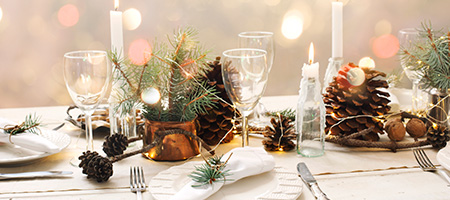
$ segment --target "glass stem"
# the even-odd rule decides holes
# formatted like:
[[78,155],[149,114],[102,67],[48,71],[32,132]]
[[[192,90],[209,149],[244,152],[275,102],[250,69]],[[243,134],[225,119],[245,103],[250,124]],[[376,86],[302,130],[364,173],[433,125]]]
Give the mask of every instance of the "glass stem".
[[85,126],[86,132],[86,151],[92,151],[94,150],[93,139],[92,123],[91,118],[92,113],[90,112],[86,112],[85,116],[86,122],[86,128]]
[[243,115],[242,120],[242,147],[249,146],[248,129],[248,115]]
[[413,84],[412,87],[412,113],[414,114],[418,114],[419,110],[419,98],[418,100],[419,96],[418,81],[413,81],[412,84]]

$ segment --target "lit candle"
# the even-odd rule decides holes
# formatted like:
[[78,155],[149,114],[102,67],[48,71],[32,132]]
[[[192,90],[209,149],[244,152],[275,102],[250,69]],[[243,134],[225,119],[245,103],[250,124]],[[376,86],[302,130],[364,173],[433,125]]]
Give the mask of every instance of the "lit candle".
[[338,1],[333,1],[332,4],[332,57],[335,58],[339,58],[343,57],[343,3]]
[[124,56],[123,53],[123,38],[122,17],[122,12],[118,10],[119,4],[119,0],[115,0],[115,10],[110,11],[110,16],[111,36],[111,50],[119,55],[119,58],[122,58]]
[[309,77],[313,78],[317,76],[318,78],[318,72],[319,64],[318,62],[314,63],[314,46],[312,42],[311,43],[309,49],[309,56],[308,63],[305,63],[303,67],[303,74],[301,74],[305,77]]

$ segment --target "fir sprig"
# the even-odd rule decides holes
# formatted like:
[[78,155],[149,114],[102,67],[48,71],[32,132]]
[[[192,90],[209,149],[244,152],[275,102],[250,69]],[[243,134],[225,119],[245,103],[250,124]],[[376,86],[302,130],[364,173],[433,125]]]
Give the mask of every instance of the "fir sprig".
[[28,131],[32,133],[37,133],[38,129],[38,127],[40,124],[40,116],[36,116],[36,114],[29,114],[25,117],[25,121],[20,124],[16,125],[6,125],[6,126],[2,128],[6,134],[14,135]]
[[222,156],[215,156],[207,160],[205,158],[205,163],[199,166],[196,166],[195,169],[188,177],[192,178],[192,180],[199,184],[193,185],[191,186],[193,187],[199,187],[210,184],[211,185],[215,182],[223,182],[227,181],[226,176],[232,175],[228,172],[231,170],[225,170],[225,168],[228,162],[232,155],[232,152],[225,162],[221,161]]
[[126,61],[118,59],[114,52],[110,57],[113,62],[116,69],[117,84],[121,85],[118,93],[122,110],[126,110],[135,105],[135,102],[140,102],[140,94],[146,89],[151,87],[157,89],[161,95],[161,100],[152,105],[144,105],[143,113],[145,118],[154,121],[191,121],[200,113],[206,112],[205,107],[210,107],[214,105],[217,98],[215,88],[207,85],[206,81],[200,79],[210,68],[207,62],[207,56],[208,51],[204,50],[196,39],[197,32],[194,28],[189,27],[177,30],[172,37],[168,37],[168,43],[162,43],[154,42],[150,60],[143,65],[136,65]]
[[419,39],[410,47],[401,47],[401,60],[404,65],[410,67],[408,68],[421,76],[420,84],[426,89],[438,88],[441,91],[446,91],[450,89],[450,32],[441,35],[441,31],[434,31],[430,23],[423,23],[422,28],[419,32]]
[[286,109],[278,111],[273,111],[269,112],[269,116],[275,117],[278,118],[280,114],[281,115],[284,116],[289,119],[293,122],[295,121],[296,114],[296,110],[291,108],[287,108],[289,109]]

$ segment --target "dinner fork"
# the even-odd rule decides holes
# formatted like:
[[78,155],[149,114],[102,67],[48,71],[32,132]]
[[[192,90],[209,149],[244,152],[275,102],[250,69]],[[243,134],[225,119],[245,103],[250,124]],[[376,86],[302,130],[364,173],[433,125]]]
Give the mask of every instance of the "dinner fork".
[[132,192],[136,193],[137,197],[136,195],[137,200],[142,200],[142,191],[143,193],[146,189],[146,186],[144,177],[143,168],[141,167],[130,167],[130,188]]
[[[415,148],[414,150],[413,148],[413,153],[417,162],[422,170],[428,172],[436,172],[441,176],[446,179],[449,184],[450,182],[450,178],[446,172],[441,169],[437,168],[436,167],[431,161],[428,157],[424,150],[420,148]],[[449,186],[450,186],[450,185],[446,185]]]

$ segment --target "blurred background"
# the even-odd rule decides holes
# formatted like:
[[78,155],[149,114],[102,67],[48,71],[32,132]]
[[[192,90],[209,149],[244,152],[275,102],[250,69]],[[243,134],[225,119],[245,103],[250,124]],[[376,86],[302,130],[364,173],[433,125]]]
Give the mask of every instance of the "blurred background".
[[[210,58],[221,54],[224,50],[237,47],[237,34],[244,31],[260,30],[274,32],[276,49],[274,64],[270,74],[265,96],[298,94],[302,65],[308,61],[308,48],[311,41],[315,44],[315,60],[320,63],[320,78],[323,79],[328,60],[331,56],[331,0],[142,0],[121,0],[119,10],[123,12],[125,53],[128,57],[129,48],[135,48],[146,43],[152,44],[156,38],[162,41],[177,28],[189,25],[199,29],[198,39],[211,51]],[[64,53],[75,50],[87,49],[110,50],[110,10],[114,10],[114,0],[42,0],[38,1],[24,0],[0,0],[0,108],[63,105],[68,105],[72,103],[64,84],[62,72],[62,62]],[[344,61],[357,63],[362,57],[369,56],[375,60],[376,68],[387,73],[399,68],[397,33],[400,29],[410,27],[420,27],[422,22],[431,20],[433,27],[447,29],[450,16],[448,12],[450,1],[444,0],[344,0]]]

